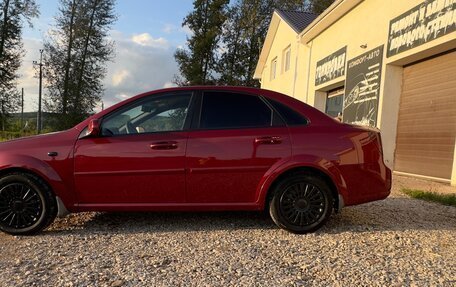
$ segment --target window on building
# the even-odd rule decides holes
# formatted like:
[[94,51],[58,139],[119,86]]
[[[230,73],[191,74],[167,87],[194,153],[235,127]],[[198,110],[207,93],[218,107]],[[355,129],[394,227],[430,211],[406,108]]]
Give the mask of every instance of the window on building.
[[225,92],[206,92],[203,96],[202,110],[201,113],[200,128],[207,129],[243,128],[264,127],[272,126],[273,122],[273,111],[257,96]]
[[288,72],[286,71],[290,70],[291,58],[291,46],[288,46],[283,52],[283,62],[282,60],[283,65],[282,70],[284,72]]
[[273,59],[271,63],[271,72],[270,79],[273,80],[276,78],[277,66],[277,57]]
[[340,87],[335,89],[328,92],[327,95],[326,106],[325,113],[332,117],[336,118],[340,120],[342,119],[343,108],[344,88],[345,87]]

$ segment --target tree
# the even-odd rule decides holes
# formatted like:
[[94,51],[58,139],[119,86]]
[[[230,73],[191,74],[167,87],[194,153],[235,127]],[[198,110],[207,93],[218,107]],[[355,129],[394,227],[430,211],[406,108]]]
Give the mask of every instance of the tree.
[[56,25],[44,43],[45,76],[48,92],[48,96],[45,103],[47,109],[60,115],[58,129],[69,128],[83,119],[92,112],[100,100],[104,89],[102,81],[106,74],[106,62],[113,57],[113,42],[107,39],[109,31],[116,18],[114,12],[115,0],[60,0],[59,14],[56,18]]
[[336,0],[307,0],[306,3],[306,9],[309,11],[311,11],[316,14],[320,14],[330,6]]
[[297,10],[303,10],[306,4],[301,0],[238,0],[229,8],[229,19],[226,23],[223,35],[223,43],[225,48],[225,52],[221,57],[217,70],[220,75],[220,79],[219,84],[233,85],[256,86],[260,84],[252,78],[257,64],[261,48],[265,38],[274,9]]
[[15,83],[18,77],[17,71],[20,67],[22,58],[24,53],[22,41],[22,30],[25,21],[31,26],[31,20],[38,15],[38,8],[34,0],[0,0],[0,105],[0,114],[2,129],[4,129],[6,117],[11,113],[18,109],[20,101],[20,95]]
[[[229,7],[225,3],[219,6],[215,5],[217,1],[194,1],[195,10],[185,18],[183,25],[187,25],[195,32],[188,42],[188,50],[180,49],[176,52],[175,57],[180,67],[181,78],[177,77],[175,81],[178,85],[207,84],[259,86],[258,82],[252,78],[259,58],[260,51],[266,35],[274,9],[301,11],[312,11],[319,14],[335,0],[235,0]],[[219,5],[227,1],[218,1]]]
[[202,85],[214,83],[215,79],[215,70],[217,58],[217,50],[219,47],[220,37],[223,25],[227,17],[227,6],[230,0],[194,0],[194,10],[184,19],[183,26],[188,26],[194,34],[188,40],[188,49],[178,49],[175,54],[175,58],[178,64],[181,73],[181,77],[176,77],[175,82],[179,85]]

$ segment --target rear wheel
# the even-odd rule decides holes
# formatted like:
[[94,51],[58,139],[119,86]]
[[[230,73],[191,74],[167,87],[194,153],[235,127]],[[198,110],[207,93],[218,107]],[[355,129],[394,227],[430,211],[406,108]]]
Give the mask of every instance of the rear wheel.
[[270,215],[274,222],[280,227],[294,233],[308,233],[316,230],[323,226],[330,216],[333,208],[333,199],[331,190],[326,182],[318,176],[306,173],[297,173],[283,179],[275,185],[270,202],[269,209]]
[[13,235],[30,235],[39,232],[51,224],[57,214],[57,206],[55,197],[48,186],[39,178],[33,175],[22,173],[12,173],[0,178],[0,230]]

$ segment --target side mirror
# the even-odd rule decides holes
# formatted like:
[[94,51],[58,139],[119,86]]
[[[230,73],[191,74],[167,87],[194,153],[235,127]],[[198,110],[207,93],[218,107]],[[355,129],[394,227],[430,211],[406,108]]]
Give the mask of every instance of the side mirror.
[[89,123],[87,132],[86,136],[91,137],[95,137],[99,136],[100,132],[100,121],[97,119],[91,119]]

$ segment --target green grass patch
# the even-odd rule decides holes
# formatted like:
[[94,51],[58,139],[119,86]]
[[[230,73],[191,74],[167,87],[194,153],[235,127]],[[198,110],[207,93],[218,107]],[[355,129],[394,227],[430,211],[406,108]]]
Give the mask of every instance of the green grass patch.
[[456,207],[456,195],[454,194],[442,194],[434,192],[425,191],[419,190],[415,190],[403,188],[401,192],[413,198],[439,203]]

